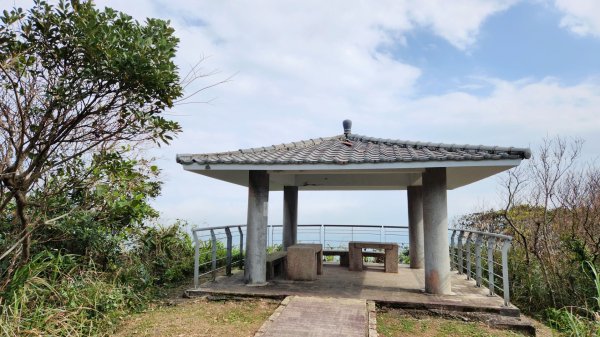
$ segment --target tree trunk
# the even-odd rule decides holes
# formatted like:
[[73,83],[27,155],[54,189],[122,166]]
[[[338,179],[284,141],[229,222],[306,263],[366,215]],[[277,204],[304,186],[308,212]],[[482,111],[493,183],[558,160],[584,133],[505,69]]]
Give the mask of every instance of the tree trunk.
[[27,198],[25,192],[21,191],[17,191],[15,194],[16,212],[17,217],[21,225],[22,237],[24,236],[23,244],[21,254],[21,259],[20,263],[21,265],[26,263],[30,261],[31,242],[30,224],[27,215],[26,216]]

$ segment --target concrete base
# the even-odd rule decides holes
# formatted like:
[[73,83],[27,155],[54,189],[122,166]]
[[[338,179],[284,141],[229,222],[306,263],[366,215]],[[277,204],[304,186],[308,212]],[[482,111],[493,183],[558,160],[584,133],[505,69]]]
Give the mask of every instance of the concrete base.
[[288,279],[299,281],[309,281],[317,279],[317,264],[315,256],[315,249],[311,247],[295,245],[288,247],[287,254],[286,274]]
[[398,273],[398,258],[399,254],[397,245],[393,245],[392,249],[386,249],[385,252],[385,259],[384,264],[385,272],[388,273]]
[[275,281],[265,287],[245,287],[242,276],[239,272],[230,277],[224,276],[217,278],[216,282],[208,282],[195,289],[191,289],[185,292],[190,296],[199,295],[222,295],[260,297],[281,299],[291,295],[343,298],[357,298],[373,300],[379,303],[392,303],[398,307],[409,309],[435,309],[465,312],[486,312],[508,316],[519,317],[519,309],[512,305],[508,307],[503,307],[503,299],[499,296],[488,296],[487,288],[475,287],[475,280],[466,280],[465,276],[452,272],[452,291],[455,295],[440,295],[426,294],[422,292],[425,284],[424,270],[411,269],[406,265],[400,265],[398,273],[384,273],[383,266],[365,263],[366,270],[361,272],[354,272],[333,263],[324,265],[322,276],[311,282],[281,281]]

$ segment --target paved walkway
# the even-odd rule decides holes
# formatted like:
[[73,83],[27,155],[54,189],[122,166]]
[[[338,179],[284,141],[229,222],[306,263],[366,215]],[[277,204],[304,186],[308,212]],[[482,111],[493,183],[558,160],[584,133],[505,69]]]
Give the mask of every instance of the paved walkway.
[[255,337],[269,337],[273,336],[284,337],[295,337],[299,336],[314,337],[326,336],[355,337],[365,337],[368,333],[369,321],[366,300],[360,299],[307,297],[293,296],[285,299],[282,304],[257,332]]

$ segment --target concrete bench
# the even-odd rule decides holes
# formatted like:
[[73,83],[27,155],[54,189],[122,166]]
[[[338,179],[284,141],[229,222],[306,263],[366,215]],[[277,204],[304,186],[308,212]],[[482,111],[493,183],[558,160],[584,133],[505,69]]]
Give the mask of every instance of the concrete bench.
[[317,276],[322,274],[322,266],[323,252],[321,244],[298,244],[287,247],[287,254],[286,275],[289,280],[304,281],[316,280]]
[[349,252],[346,250],[324,250],[323,253],[324,256],[339,256],[340,258],[339,263],[340,261],[340,266],[344,267],[348,267],[349,265]]
[[349,270],[354,271],[363,271],[363,256],[373,256],[379,259],[382,253],[374,252],[363,252],[362,249],[371,249],[386,250],[383,254],[385,272],[392,273],[398,273],[398,243],[369,242],[353,241],[349,243]]
[[266,273],[267,271],[266,279],[271,280],[275,278],[280,276],[285,278],[287,256],[287,252],[283,251],[279,251],[268,254],[266,258]]

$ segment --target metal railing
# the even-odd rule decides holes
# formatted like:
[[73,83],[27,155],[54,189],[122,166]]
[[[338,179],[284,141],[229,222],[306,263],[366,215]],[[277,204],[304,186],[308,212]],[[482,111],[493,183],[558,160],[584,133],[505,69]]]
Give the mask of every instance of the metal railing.
[[[360,240],[365,241],[394,242],[398,243],[401,248],[408,247],[408,226],[379,225],[354,225],[332,224],[298,224],[297,237],[298,243],[319,243],[323,245],[324,249],[333,249],[342,248],[347,249],[349,241],[353,241]],[[268,225],[268,246],[282,245],[282,225]]]
[[[451,270],[456,270],[460,274],[465,274],[468,280],[474,278],[476,282],[476,286],[481,287],[484,283],[488,286],[490,296],[494,296],[497,290],[501,291],[504,298],[504,303],[507,307],[510,302],[509,280],[508,273],[508,253],[513,238],[505,235],[464,229],[449,229],[450,243],[450,264]],[[198,287],[200,277],[211,274],[213,281],[219,271],[225,269],[225,274],[229,276],[234,265],[242,267],[244,262],[244,242],[246,225],[225,226],[193,229],[192,233],[195,246],[194,281],[194,287]],[[365,225],[313,224],[299,224],[297,233],[298,243],[321,243],[325,249],[333,249],[346,248],[348,242],[358,240],[364,241],[397,242],[400,247],[408,248],[408,226]],[[267,244],[271,247],[282,244],[282,225],[268,225],[267,230]],[[487,255],[482,252],[485,247]]]
[[[508,267],[508,254],[512,241],[512,237],[506,235],[463,229],[450,229],[451,233],[450,240],[450,248],[451,270],[456,270],[460,274],[465,274],[468,279],[475,278],[476,284],[480,288],[485,282],[489,290],[489,295],[494,296],[497,290],[501,291],[504,299],[504,305],[508,306],[510,302],[510,297]],[[483,256],[482,251],[484,247],[487,251],[486,256]],[[500,263],[496,261],[500,258]]]
[[[225,269],[225,274],[230,276],[233,265],[243,266],[244,260],[244,242],[246,225],[232,225],[226,226],[199,228],[192,229],[192,234],[195,247],[194,268],[194,287],[198,287],[200,277],[210,274],[212,279],[216,278],[217,272]],[[388,242],[397,242],[400,247],[408,247],[408,226],[368,225],[311,224],[310,224],[299,224],[297,232],[298,243],[321,243],[325,249],[347,248],[347,242],[357,240]],[[282,244],[282,225],[269,225],[267,229],[267,244],[271,247]]]
[[236,225],[232,226],[226,226],[192,229],[192,234],[195,248],[194,267],[194,287],[197,288],[199,284],[199,277],[206,275],[211,274],[214,281],[219,270],[225,269],[226,275],[231,275],[232,267],[236,263],[239,267],[243,266],[244,258],[244,245],[245,229],[246,225]]

